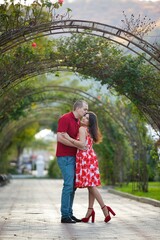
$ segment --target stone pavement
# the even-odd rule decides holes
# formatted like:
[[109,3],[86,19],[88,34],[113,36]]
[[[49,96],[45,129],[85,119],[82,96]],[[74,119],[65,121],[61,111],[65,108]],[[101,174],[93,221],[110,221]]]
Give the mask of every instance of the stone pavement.
[[[108,192],[108,190],[100,188],[99,189],[107,205],[111,206],[116,213],[116,216],[108,223],[104,223],[104,217],[98,203],[95,204],[96,219],[95,223],[87,223],[65,224],[60,223],[60,199],[62,184],[63,184],[62,180],[23,179],[12,179],[8,185],[0,188],[0,240],[51,240],[86,240],[90,239],[95,240],[106,239],[110,240],[114,239],[123,240],[156,240],[160,239],[160,208],[149,204],[138,202],[134,200],[125,198]],[[76,192],[74,206],[74,215],[79,218],[84,217],[87,207],[87,189],[78,189]]]

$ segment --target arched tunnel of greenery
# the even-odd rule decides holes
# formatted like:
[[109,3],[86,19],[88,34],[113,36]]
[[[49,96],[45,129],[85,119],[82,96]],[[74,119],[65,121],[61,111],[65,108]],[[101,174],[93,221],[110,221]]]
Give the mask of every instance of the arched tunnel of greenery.
[[[89,104],[89,109],[97,113],[100,126],[103,136],[103,142],[99,145],[95,145],[100,164],[101,176],[104,183],[115,184],[137,180],[138,175],[139,189],[147,192],[148,184],[148,179],[153,179],[160,175],[158,167],[158,153],[153,140],[147,133],[147,124],[151,124],[154,129],[159,133],[160,125],[160,87],[159,83],[160,73],[155,67],[146,63],[144,55],[137,56],[130,54],[126,55],[121,48],[114,43],[100,37],[92,36],[92,32],[87,32],[82,34],[80,33],[57,39],[44,37],[37,33],[34,40],[26,40],[26,42],[20,44],[0,55],[0,168],[3,173],[8,171],[13,149],[16,149],[18,159],[23,150],[33,139],[35,134],[42,128],[51,128],[55,133],[57,124],[58,117],[66,111],[70,111],[73,103],[78,98],[85,99]],[[1,27],[1,33],[4,34],[5,30]],[[32,46],[33,41],[36,43],[36,47]]]
[[93,78],[99,81],[103,84],[107,84],[108,88],[115,89],[119,94],[123,94],[133,102],[148,119],[148,121],[152,124],[154,128],[159,129],[159,76],[159,72],[151,66],[145,64],[142,57],[125,56],[120,50],[106,40],[78,34],[69,38],[49,41],[45,39],[38,42],[39,48],[33,49],[32,50],[31,43],[27,43],[12,50],[1,57],[1,76],[0,80],[2,97],[8,89],[12,87],[16,84],[33,75],[38,75],[43,72],[50,72],[55,71],[55,68],[60,67],[70,68],[70,70],[75,71],[84,76]]
[[[136,165],[130,174],[133,155],[135,154],[140,156],[146,152],[145,146],[142,145],[146,143],[148,136],[143,136],[146,131],[144,127],[144,123],[139,123],[143,120],[137,116],[137,121],[133,113],[136,109],[132,104],[128,104],[128,100],[118,99],[116,104],[111,103],[106,95],[104,103],[97,98],[91,95],[86,90],[92,86],[79,86],[75,80],[72,80],[69,85],[74,84],[75,88],[62,85],[63,81],[60,76],[54,77],[53,81],[49,80],[49,85],[47,79],[44,75],[37,79],[30,79],[19,84],[9,90],[5,93],[4,98],[1,104],[3,119],[1,117],[1,127],[0,146],[3,153],[2,159],[5,158],[9,148],[16,142],[15,137],[25,130],[29,126],[33,126],[34,129],[32,134],[36,133],[40,127],[52,127],[54,121],[55,125],[59,116],[66,111],[71,110],[70,106],[78,98],[82,98],[87,100],[91,109],[97,113],[104,138],[104,142],[99,146],[95,146],[101,159],[106,159],[104,162],[100,161],[101,172],[103,181],[106,181],[114,184],[118,182],[130,181],[131,175],[135,174],[139,171],[143,172],[145,164],[146,158],[142,157],[143,168],[139,166],[140,162]],[[26,143],[26,135],[21,135],[24,137],[20,137],[20,144],[17,142],[18,149],[20,154]],[[52,129],[56,132],[56,126]],[[111,171],[106,172],[107,167]],[[64,75],[62,79],[65,77],[66,73],[63,73]],[[142,181],[144,183],[144,177]]]

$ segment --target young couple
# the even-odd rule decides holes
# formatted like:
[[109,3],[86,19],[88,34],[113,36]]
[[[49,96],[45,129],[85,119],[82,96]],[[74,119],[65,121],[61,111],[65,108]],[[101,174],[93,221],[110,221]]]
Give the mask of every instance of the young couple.
[[[61,223],[69,223],[84,222],[88,222],[90,218],[94,223],[95,216],[95,212],[93,208],[94,202],[96,198],[103,212],[104,216],[104,221],[107,222],[111,220],[110,213],[115,214],[110,207],[105,205],[103,200],[96,186],[100,186],[100,177],[97,158],[92,146],[94,142],[95,143],[99,143],[102,139],[101,134],[99,130],[98,123],[96,115],[92,112],[88,111],[88,104],[83,100],[79,100],[74,103],[73,107],[73,111],[65,114],[61,116],[58,122],[57,137],[57,149],[56,153],[58,164],[61,170],[64,182],[62,191],[61,202]],[[77,219],[73,214],[73,209],[72,209],[74,197],[75,192],[76,188],[88,188],[88,209],[85,217],[81,219]]]

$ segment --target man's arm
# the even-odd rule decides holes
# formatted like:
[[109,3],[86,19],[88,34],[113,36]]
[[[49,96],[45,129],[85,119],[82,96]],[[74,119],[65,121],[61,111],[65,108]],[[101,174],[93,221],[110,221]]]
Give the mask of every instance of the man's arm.
[[71,143],[74,144],[75,147],[84,151],[88,150],[87,149],[86,140],[86,133],[87,135],[86,130],[86,128],[82,127],[80,127],[79,130],[79,140],[77,140],[73,138],[71,138],[68,134],[64,132],[65,133],[61,133],[61,138],[62,136]]
[[61,132],[58,132],[57,135],[57,142],[59,142],[67,146],[74,147],[76,147],[73,143],[63,137]]

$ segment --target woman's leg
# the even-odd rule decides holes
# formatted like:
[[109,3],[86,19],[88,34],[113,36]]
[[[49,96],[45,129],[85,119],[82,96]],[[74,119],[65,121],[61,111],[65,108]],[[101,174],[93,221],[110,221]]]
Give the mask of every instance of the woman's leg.
[[93,196],[92,192],[89,191],[89,187],[88,189],[88,208],[85,218],[86,216],[86,218],[90,216],[93,210],[94,203],[95,199],[94,194]]
[[[89,204],[92,204],[93,198],[94,200],[96,199],[99,204],[103,209],[102,209],[105,217],[109,214],[108,211],[109,210],[105,207],[104,207],[105,205],[101,195],[98,190],[96,186],[92,187],[88,187],[89,195],[90,197]],[[94,206],[92,205],[91,205],[92,207]],[[90,205],[89,206],[90,208]]]
[[89,207],[87,208],[93,208],[95,200],[95,198],[91,191],[90,192],[88,187],[88,205]]

